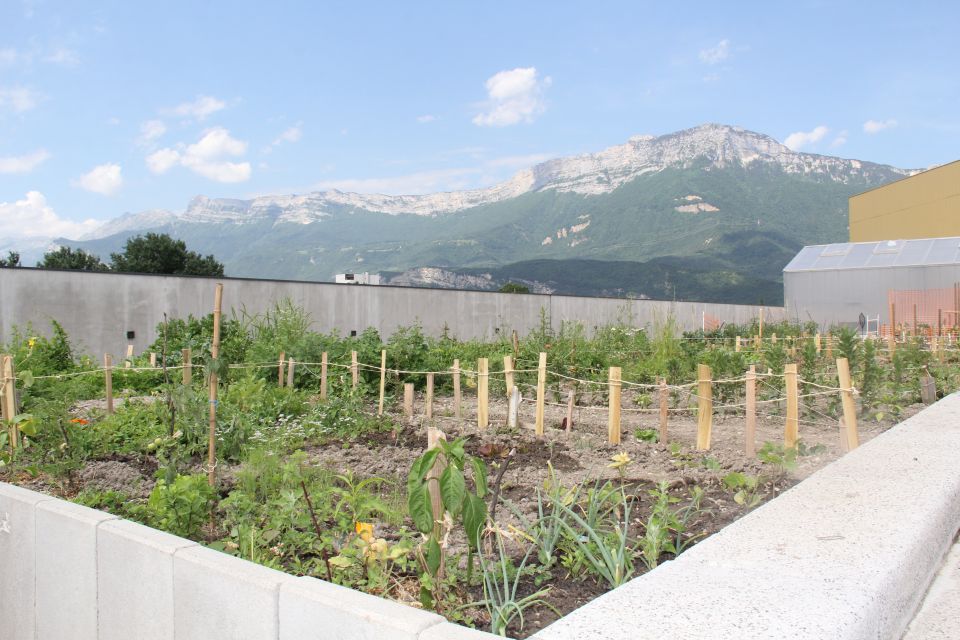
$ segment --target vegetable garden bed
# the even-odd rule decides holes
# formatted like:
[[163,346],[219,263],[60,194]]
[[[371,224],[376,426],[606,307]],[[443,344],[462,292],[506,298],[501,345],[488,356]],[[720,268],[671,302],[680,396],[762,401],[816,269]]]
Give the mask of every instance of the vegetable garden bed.
[[[803,398],[799,446],[785,450],[781,381],[766,379],[756,430],[758,456],[746,456],[740,385],[720,388],[709,450],[697,450],[698,420],[690,394],[672,393],[668,441],[657,443],[659,423],[648,390],[663,375],[678,383],[695,379],[696,364],[709,360],[719,381],[739,378],[749,363],[772,371],[795,357],[807,382],[836,387],[828,357],[813,351],[799,326],[774,327],[789,343],[763,343],[759,350],[735,351],[733,338],[751,327],[682,336],[663,326],[652,337],[627,326],[605,328],[588,340],[579,328],[487,343],[424,338],[416,328],[401,331],[384,344],[374,333],[352,338],[316,335],[294,307],[279,307],[274,315],[225,324],[223,361],[205,364],[224,373],[218,404],[216,486],[208,486],[205,460],[208,401],[201,374],[184,386],[175,371],[148,368],[146,353],[112,372],[116,411],[107,414],[102,373],[88,360],[74,358],[65,334],[48,339],[19,335],[5,349],[14,354],[23,408],[25,447],[4,450],[0,479],[70,499],[197,540],[223,551],[295,574],[315,576],[416,606],[433,608],[454,621],[523,638],[600,594],[674,556],[842,454],[838,430],[839,400],[826,393]],[[418,394],[412,418],[402,410],[403,383],[412,381],[422,390],[424,373],[390,375],[386,381],[384,412],[378,416],[378,366],[365,365],[354,388],[348,365],[353,350],[361,363],[378,363],[383,348],[392,370],[445,372],[455,357],[466,362],[512,354],[519,363],[516,384],[529,393],[535,381],[535,354],[546,351],[560,376],[547,381],[543,436],[534,434],[536,408],[529,398],[521,402],[519,426],[509,429],[504,381],[491,374],[488,428],[477,427],[476,375],[466,371],[459,419],[448,379],[439,380],[429,420],[422,414],[427,398]],[[918,409],[920,367],[929,366],[941,389],[955,388],[958,371],[952,350],[942,364],[918,343],[904,344],[891,361],[841,332],[835,348],[851,358],[861,403],[861,442]],[[160,366],[178,367],[181,348],[203,352],[210,335],[208,320],[174,321],[163,327],[167,345],[155,344]],[[637,386],[624,388],[620,444],[609,444],[606,368],[616,362]],[[318,397],[319,367],[299,364],[288,388],[270,360],[282,350],[308,364],[327,354],[332,367],[327,399]],[[572,379],[579,380],[571,425],[565,403]],[[441,453],[425,454],[430,438],[445,438]]]

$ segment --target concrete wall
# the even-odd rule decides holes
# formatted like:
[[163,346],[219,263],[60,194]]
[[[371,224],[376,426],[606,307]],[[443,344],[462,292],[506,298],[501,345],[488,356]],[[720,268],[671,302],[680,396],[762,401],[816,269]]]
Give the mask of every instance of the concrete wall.
[[[860,312],[872,319],[879,315],[881,323],[889,324],[888,290],[914,290],[950,288],[960,280],[960,265],[932,265],[927,266],[859,268],[827,270],[784,272],[784,292],[787,318],[801,322],[813,320],[825,328],[835,324],[857,323]],[[912,322],[912,310],[897,309],[897,322]]]
[[[420,322],[427,334],[440,335],[446,327],[452,335],[465,339],[487,337],[516,329],[522,336],[540,325],[541,309],[556,330],[563,321],[580,321],[589,329],[626,319],[641,327],[672,315],[684,329],[700,328],[704,312],[726,322],[747,323],[756,318],[760,307],[720,304],[632,300],[395,287],[224,278],[224,313],[261,313],[286,297],[312,314],[315,331],[339,330],[343,336],[373,326],[386,338],[398,327]],[[122,354],[131,342],[139,354],[156,338],[155,328],[165,313],[172,318],[206,315],[212,311],[215,279],[201,278],[0,268],[0,341],[8,340],[12,327],[32,322],[36,331],[47,334],[51,317],[62,324],[80,351],[99,356],[106,352]],[[765,318],[771,322],[784,316],[782,308],[765,308]],[[136,332],[133,341],[126,338],[127,330]]]
[[403,640],[481,640],[495,636],[449,624],[441,616],[311,578],[298,578],[200,546],[195,543],[97,511],[0,482],[0,638],[7,640],[184,639],[221,640],[378,640],[384,638]]
[[849,198],[849,225],[851,242],[882,240],[944,237],[960,235],[960,160],[891,183]]
[[[960,448],[960,394],[954,394],[870,441],[671,561],[596,599],[532,636],[540,640],[697,638],[702,639],[900,639],[960,529],[960,470],[956,453]],[[960,605],[953,603],[955,616]]]

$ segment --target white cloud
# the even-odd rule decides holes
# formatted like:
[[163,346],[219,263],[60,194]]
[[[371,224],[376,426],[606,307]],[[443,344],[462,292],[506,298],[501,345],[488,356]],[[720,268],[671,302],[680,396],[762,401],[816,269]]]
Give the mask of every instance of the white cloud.
[[290,127],[282,132],[271,142],[271,144],[262,149],[263,153],[271,153],[273,148],[285,143],[297,143],[302,137],[302,123],[298,123],[295,125]]
[[113,163],[107,163],[96,167],[73,182],[73,185],[95,193],[109,196],[115,193],[122,186],[123,182],[120,165]]
[[76,52],[65,47],[58,47],[43,57],[43,61],[50,63],[68,67],[76,66],[79,62],[79,58]]
[[729,48],[729,40],[723,38],[716,46],[704,49],[699,52],[699,59],[704,63],[710,65],[715,65],[727,59],[730,55]]
[[416,118],[417,122],[423,124],[429,123],[434,121],[438,118],[431,114],[424,114]]
[[0,65],[7,66],[13,66],[21,59],[21,55],[15,48],[4,48],[0,50]]
[[150,171],[155,174],[164,174],[180,162],[180,154],[176,149],[166,148],[157,151],[146,157],[146,163]]
[[895,119],[888,119],[883,121],[869,120],[863,123],[863,131],[868,134],[873,135],[887,129],[896,127],[898,123]]
[[41,192],[31,191],[25,195],[24,199],[13,202],[0,202],[0,237],[9,238],[50,237],[65,237],[75,239],[93,230],[103,223],[99,220],[90,219],[80,222],[66,220],[57,215]]
[[192,102],[185,102],[173,108],[162,111],[176,117],[191,118],[201,121],[214,113],[223,109],[226,107],[226,103],[213,97],[207,96],[199,96]]
[[831,143],[830,145],[833,149],[841,146],[845,144],[848,140],[848,130],[841,130],[837,135]]
[[0,88],[0,108],[6,108],[16,113],[24,112],[33,109],[39,101],[39,95],[35,92],[29,89],[21,87],[15,87],[11,88]]
[[524,122],[531,123],[546,110],[546,104],[542,93],[553,83],[549,75],[538,81],[536,68],[529,67],[500,71],[485,82],[488,95],[484,112],[475,116],[472,121],[477,126],[507,126]]
[[197,174],[212,180],[225,183],[234,183],[249,180],[251,173],[251,166],[249,162],[238,163],[227,161],[225,157],[240,156],[246,153],[247,143],[231,137],[229,131],[221,127],[216,127],[205,131],[196,143],[188,145],[181,144],[176,148],[161,149],[146,158],[148,169],[155,174],[163,174],[178,164],[187,168]]
[[142,145],[148,145],[163,136],[167,129],[166,125],[160,120],[150,120],[143,123],[140,128],[141,133],[138,139],[138,143]]
[[32,153],[21,156],[5,157],[0,157],[0,174],[21,174],[28,173],[48,159],[51,155],[44,149],[39,149]]
[[821,125],[808,132],[795,132],[790,134],[784,141],[784,145],[795,151],[815,143],[824,138],[829,131],[829,128],[823,125]]

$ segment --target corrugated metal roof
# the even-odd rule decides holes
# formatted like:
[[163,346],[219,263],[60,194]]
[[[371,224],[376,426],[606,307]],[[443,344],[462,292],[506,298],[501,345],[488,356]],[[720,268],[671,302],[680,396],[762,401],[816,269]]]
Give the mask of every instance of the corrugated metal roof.
[[903,240],[895,240],[853,243],[838,243],[827,245],[816,245],[804,247],[783,270],[784,272],[815,271],[845,269],[914,266],[956,264],[960,265],[960,237]]

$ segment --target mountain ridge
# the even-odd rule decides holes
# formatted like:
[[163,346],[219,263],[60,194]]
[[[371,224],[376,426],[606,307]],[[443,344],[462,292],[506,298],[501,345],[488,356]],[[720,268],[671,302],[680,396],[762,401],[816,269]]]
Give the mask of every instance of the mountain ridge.
[[330,217],[337,210],[361,210],[392,215],[406,214],[431,216],[462,211],[511,199],[525,194],[553,190],[591,196],[607,194],[642,175],[662,171],[667,168],[691,168],[698,160],[707,159],[710,167],[749,166],[756,163],[777,165],[787,174],[845,183],[858,179],[866,183],[911,175],[914,171],[870,162],[793,151],[770,136],[730,125],[706,124],[659,136],[644,135],[632,136],[626,143],[609,147],[599,152],[551,159],[520,171],[508,180],[485,188],[461,191],[406,195],[364,194],[330,190],[303,194],[269,195],[246,199],[212,198],[203,195],[194,197],[182,213],[160,210],[123,214],[79,239],[87,241],[100,239],[119,232],[179,223],[223,223],[242,224],[270,220],[276,223],[310,224]]

